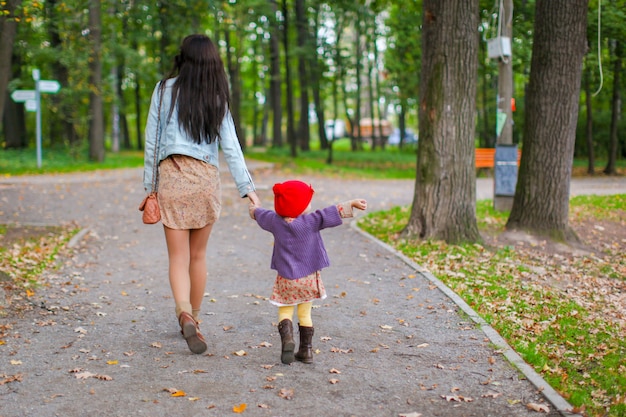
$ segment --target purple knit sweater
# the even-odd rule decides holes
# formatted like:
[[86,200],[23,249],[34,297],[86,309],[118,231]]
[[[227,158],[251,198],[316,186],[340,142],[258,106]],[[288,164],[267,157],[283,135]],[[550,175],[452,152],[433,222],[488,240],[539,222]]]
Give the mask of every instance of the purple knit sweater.
[[327,253],[320,232],[323,229],[342,225],[342,219],[337,206],[333,205],[326,208],[298,216],[289,223],[273,211],[261,208],[255,209],[254,215],[261,228],[272,233],[274,237],[274,247],[271,262],[271,268],[277,271],[283,278],[295,279],[305,277],[330,265]]

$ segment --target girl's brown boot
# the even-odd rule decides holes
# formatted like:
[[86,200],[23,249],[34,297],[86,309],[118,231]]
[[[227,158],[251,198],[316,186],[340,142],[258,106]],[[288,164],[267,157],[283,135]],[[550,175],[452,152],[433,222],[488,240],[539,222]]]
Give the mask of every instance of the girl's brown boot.
[[300,341],[299,350],[295,355],[295,359],[302,362],[309,364],[313,362],[312,345],[312,339],[314,332],[314,328],[299,325]]
[[293,339],[293,330],[292,321],[288,319],[284,319],[279,323],[278,328],[281,338],[281,362],[285,364],[289,364],[295,361],[294,354],[295,347],[295,343]]

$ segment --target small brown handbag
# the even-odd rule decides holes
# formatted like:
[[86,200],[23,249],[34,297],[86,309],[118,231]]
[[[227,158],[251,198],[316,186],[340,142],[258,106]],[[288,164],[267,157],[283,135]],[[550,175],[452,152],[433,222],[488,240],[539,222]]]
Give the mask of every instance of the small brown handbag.
[[158,180],[158,175],[159,173],[157,163],[158,158],[157,156],[160,146],[160,138],[161,106],[161,97],[159,98],[158,115],[158,119],[156,131],[154,157],[153,171],[151,188],[151,192],[144,198],[139,206],[139,211],[143,211],[142,218],[144,224],[154,224],[160,221],[161,215],[157,196]]

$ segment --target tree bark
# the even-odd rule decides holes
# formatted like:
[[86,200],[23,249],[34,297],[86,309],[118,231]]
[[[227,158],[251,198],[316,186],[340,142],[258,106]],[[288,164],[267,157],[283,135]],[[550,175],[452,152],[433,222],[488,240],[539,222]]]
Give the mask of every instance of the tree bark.
[[14,13],[16,9],[21,3],[21,1],[13,0],[8,0],[3,7],[4,13],[0,15],[0,121],[4,113],[5,103],[8,97],[7,90],[12,67],[12,60],[14,40],[16,35],[17,23],[15,19]]
[[537,235],[547,236],[560,241],[578,241],[577,236],[569,226],[568,220],[569,200],[569,190],[577,122],[583,57],[587,49],[586,34],[588,0],[537,0],[536,6],[530,78],[526,98],[526,107],[524,133],[524,145],[518,181],[512,209],[506,228],[510,230],[521,229]]
[[479,21],[479,0],[423,0],[422,61],[419,116],[420,129],[415,190],[410,219],[403,234],[413,238],[428,239],[441,239],[451,243],[480,241],[476,220],[476,176],[474,166],[474,142],[476,107],[476,82],[478,63],[478,37],[476,33]]
[[89,134],[89,157],[91,161],[102,162],[105,156],[104,139],[104,120],[102,90],[102,73],[101,50],[102,39],[101,38],[101,7],[100,0],[90,0],[89,5],[89,33],[92,49],[91,57],[89,65],[90,73],[90,111]]

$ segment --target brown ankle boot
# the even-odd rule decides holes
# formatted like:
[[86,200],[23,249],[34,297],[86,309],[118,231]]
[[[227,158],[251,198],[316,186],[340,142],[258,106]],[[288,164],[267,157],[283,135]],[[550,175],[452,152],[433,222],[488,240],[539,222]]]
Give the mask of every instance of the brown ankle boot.
[[181,327],[181,332],[186,341],[191,352],[196,354],[200,354],[207,350],[207,345],[203,336],[199,331],[197,322],[193,319],[192,315],[186,312],[182,312],[179,317],[179,323]]
[[289,364],[295,361],[294,354],[295,347],[295,343],[293,339],[293,330],[292,321],[288,319],[284,319],[279,323],[278,328],[281,338],[281,362],[285,364]]
[[300,341],[299,350],[295,355],[295,359],[302,362],[307,363],[313,363],[312,344],[312,338],[314,334],[314,328],[299,325]]

